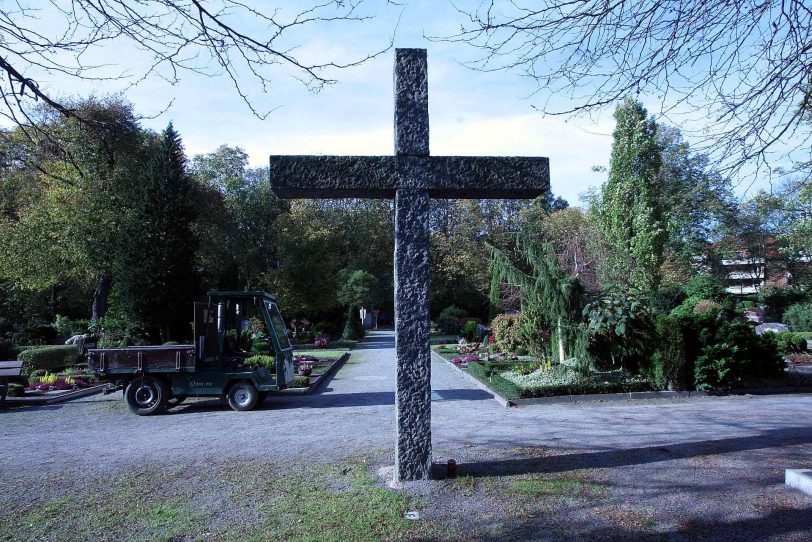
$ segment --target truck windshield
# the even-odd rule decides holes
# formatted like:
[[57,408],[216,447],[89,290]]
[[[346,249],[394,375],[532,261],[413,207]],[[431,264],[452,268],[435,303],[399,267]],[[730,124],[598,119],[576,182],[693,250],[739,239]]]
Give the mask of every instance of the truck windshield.
[[268,303],[268,309],[274,333],[278,339],[281,349],[287,349],[291,348],[284,322],[277,306],[272,303]]

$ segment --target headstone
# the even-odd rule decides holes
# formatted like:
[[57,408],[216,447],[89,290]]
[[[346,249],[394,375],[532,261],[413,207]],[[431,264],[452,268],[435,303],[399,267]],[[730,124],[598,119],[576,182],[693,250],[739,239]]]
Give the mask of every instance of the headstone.
[[789,326],[781,323],[763,323],[755,327],[755,331],[757,335],[762,335],[767,332],[777,333],[782,332],[789,331]]
[[395,474],[396,481],[427,479],[431,477],[431,403],[429,331],[429,234],[428,219],[430,198],[535,198],[549,190],[549,160],[541,157],[489,157],[429,156],[429,137],[427,53],[425,49],[395,49],[395,69],[394,156],[270,156],[270,178],[272,187],[279,197],[298,198],[395,198],[395,317],[397,364],[396,413],[397,440]]

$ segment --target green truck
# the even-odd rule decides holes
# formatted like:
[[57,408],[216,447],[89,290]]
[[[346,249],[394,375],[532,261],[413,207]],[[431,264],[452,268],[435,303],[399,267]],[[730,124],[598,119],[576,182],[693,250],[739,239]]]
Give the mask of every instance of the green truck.
[[[290,387],[294,378],[292,351],[285,324],[276,301],[270,294],[263,292],[209,292],[207,303],[194,303],[194,345],[143,346],[120,348],[97,348],[88,350],[88,366],[98,374],[114,382],[114,389],[123,389],[125,402],[136,415],[158,414],[192,396],[214,396],[224,398],[232,409],[239,411],[251,410],[269,394]],[[257,353],[274,356],[271,364],[245,364]]]

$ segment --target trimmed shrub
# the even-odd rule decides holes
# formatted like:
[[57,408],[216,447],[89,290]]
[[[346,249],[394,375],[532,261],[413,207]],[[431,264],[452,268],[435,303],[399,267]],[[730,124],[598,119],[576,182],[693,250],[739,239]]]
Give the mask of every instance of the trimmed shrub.
[[22,368],[21,374],[26,376],[37,370],[60,370],[66,367],[73,366],[79,362],[80,350],[74,345],[67,345],[63,346],[48,346],[28,348],[19,354],[19,359],[24,362]]
[[522,325],[523,315],[519,314],[501,314],[492,320],[491,327],[494,337],[494,341],[500,351],[507,353],[515,353],[518,348],[522,345]]
[[694,372],[694,383],[696,388],[701,390],[730,388],[742,385],[748,378],[771,378],[783,375],[784,363],[778,351],[774,338],[769,333],[762,336],[756,335],[750,326],[740,321],[729,321],[714,317],[707,313],[684,321],[684,333],[693,337],[686,338],[686,354],[690,360],[695,353]]
[[812,331],[812,303],[797,303],[788,307],[783,316],[783,322],[791,327],[792,331]]
[[660,389],[669,390],[686,390],[692,388],[692,372],[686,360],[683,332],[679,320],[671,316],[660,315],[655,320],[655,333],[657,340],[657,346],[650,359],[642,368],[641,373]]
[[771,333],[781,355],[788,355],[805,353],[807,349],[807,338],[800,337],[791,332],[781,332],[779,333]]
[[359,340],[365,337],[366,332],[361,321],[359,312],[354,307],[350,307],[347,316],[341,338],[344,340]]
[[466,340],[473,341],[476,337],[478,340],[477,333],[477,322],[473,320],[468,320],[463,327],[461,334]]
[[293,388],[308,388],[310,385],[310,377],[308,376],[297,375],[294,378],[292,385]]
[[443,308],[438,318],[437,323],[439,329],[442,334],[451,335],[459,334],[461,329],[460,319],[466,316],[465,311],[453,305]]

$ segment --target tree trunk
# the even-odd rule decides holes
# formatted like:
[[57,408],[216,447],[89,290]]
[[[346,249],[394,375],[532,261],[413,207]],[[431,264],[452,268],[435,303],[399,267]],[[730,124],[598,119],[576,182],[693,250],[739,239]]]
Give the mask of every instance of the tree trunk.
[[92,311],[91,320],[95,321],[101,318],[106,314],[108,307],[108,299],[112,282],[112,275],[108,272],[104,272],[97,281],[96,287],[93,294],[92,305]]
[[559,316],[557,323],[558,337],[559,357],[559,361],[565,361],[565,349],[563,336],[561,324],[561,319]]

